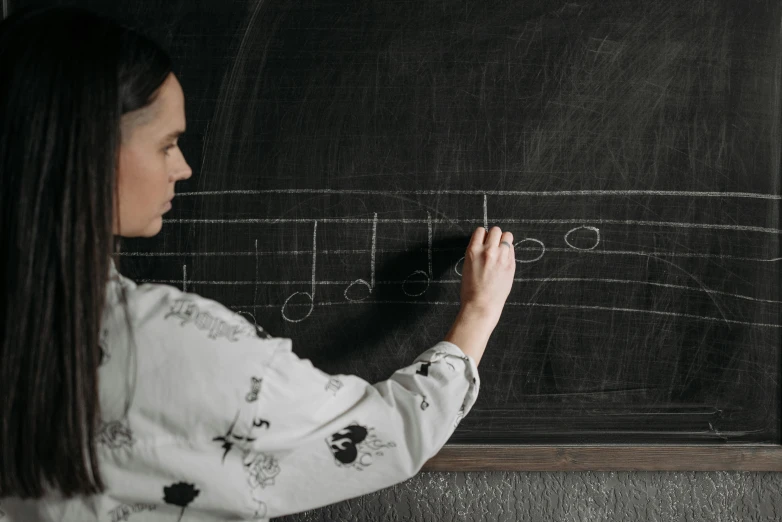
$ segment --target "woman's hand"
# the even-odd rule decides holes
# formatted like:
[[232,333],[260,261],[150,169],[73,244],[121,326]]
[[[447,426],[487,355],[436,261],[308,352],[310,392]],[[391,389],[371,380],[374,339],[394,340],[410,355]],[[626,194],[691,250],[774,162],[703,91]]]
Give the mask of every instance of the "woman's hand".
[[515,253],[513,245],[513,234],[507,231],[503,232],[499,227],[493,227],[488,233],[482,226],[474,231],[466,252],[462,274],[461,298],[462,308],[482,316],[494,327],[498,321],[512,285],[515,272]]
[[488,339],[498,322],[512,285],[516,267],[512,233],[507,231],[503,232],[499,227],[493,227],[488,233],[482,226],[474,231],[467,249],[462,274],[461,299],[461,308],[455,321],[445,340],[456,345],[478,363],[485,349]]

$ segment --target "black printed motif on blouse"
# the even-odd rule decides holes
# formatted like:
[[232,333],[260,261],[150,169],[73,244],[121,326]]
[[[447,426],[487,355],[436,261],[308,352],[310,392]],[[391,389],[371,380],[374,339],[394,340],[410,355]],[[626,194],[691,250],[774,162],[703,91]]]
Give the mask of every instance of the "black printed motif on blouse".
[[342,467],[351,467],[360,471],[372,465],[374,461],[374,456],[383,456],[382,448],[392,448],[397,446],[394,442],[384,443],[374,434],[374,430],[354,423],[334,434],[326,440],[337,464]]
[[127,504],[122,504],[111,510],[108,513],[110,517],[110,522],[126,522],[136,514],[145,511],[154,511],[157,507],[155,504],[137,503],[129,505]]
[[254,377],[251,377],[251,388],[244,399],[248,402],[253,402],[257,400],[260,392],[261,388],[262,379]]
[[195,499],[201,492],[194,484],[183,482],[179,482],[163,488],[163,499],[165,503],[176,506],[181,507],[181,510],[177,522],[181,521],[185,510]]
[[100,355],[99,366],[102,366],[109,362],[110,354],[107,348],[108,340],[108,330],[104,328],[101,330],[99,338],[99,345]]
[[463,404],[462,406],[458,412],[454,422],[454,427],[456,428],[466,415],[465,411],[465,407]]
[[173,317],[180,320],[182,326],[192,323],[199,329],[207,332],[207,336],[211,339],[215,339],[223,337],[233,342],[238,341],[241,336],[256,336],[255,328],[247,322],[232,324],[214,315],[207,311],[202,311],[197,304],[188,299],[177,299],[172,305],[170,310],[165,316],[166,319]]
[[[223,450],[222,462],[224,463],[229,452],[237,445],[243,448],[258,439],[250,434],[243,435],[235,432],[235,427],[239,417],[239,412],[237,412],[235,417],[227,432],[223,435],[217,436],[213,438],[213,442],[220,442]],[[262,428],[269,429],[270,425],[270,421],[260,418],[253,418],[253,428]]]
[[97,442],[110,448],[115,449],[130,447],[135,443],[132,432],[127,424],[125,420],[114,420],[102,424],[97,438]]
[[[455,356],[447,352],[438,352],[440,351],[434,353],[435,357],[440,357],[451,370],[455,371],[456,367],[448,360]],[[456,357],[462,359],[466,362],[467,361],[466,357]]]
[[344,385],[341,380],[337,378],[331,377],[325,387],[326,391],[331,391],[335,395]]
[[247,482],[249,486],[253,500],[256,504],[256,509],[254,514],[255,518],[265,518],[267,511],[267,507],[264,501],[264,488],[274,485],[277,476],[281,470],[277,460],[274,456],[245,450],[242,461],[247,477]]

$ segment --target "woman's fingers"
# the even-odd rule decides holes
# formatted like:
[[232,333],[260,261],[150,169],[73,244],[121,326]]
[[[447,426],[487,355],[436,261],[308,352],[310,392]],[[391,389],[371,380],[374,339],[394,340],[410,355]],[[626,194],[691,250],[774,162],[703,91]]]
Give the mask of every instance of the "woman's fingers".
[[[500,247],[502,248],[505,255],[510,255],[510,257],[515,259],[515,250],[513,242],[514,238],[512,233],[508,231],[504,231],[501,236],[500,241]],[[507,247],[508,252],[504,252]]]
[[503,232],[500,228],[495,226],[487,232],[485,228],[481,227],[476,228],[472,235],[468,249],[475,255],[482,252],[486,255],[497,255],[495,252],[489,253],[490,250],[499,249],[499,256],[495,259],[510,259],[515,260],[515,248],[513,244],[514,238],[512,233],[508,231]]
[[495,226],[490,229],[484,243],[488,247],[495,246],[499,246],[501,235],[502,237],[502,232],[500,228]]
[[487,232],[485,228],[479,226],[473,233],[470,242],[469,247],[477,247],[483,245]]
[[502,244],[502,242],[506,242],[510,244],[511,248],[513,247],[513,234],[509,231],[503,231],[500,240],[500,244]]

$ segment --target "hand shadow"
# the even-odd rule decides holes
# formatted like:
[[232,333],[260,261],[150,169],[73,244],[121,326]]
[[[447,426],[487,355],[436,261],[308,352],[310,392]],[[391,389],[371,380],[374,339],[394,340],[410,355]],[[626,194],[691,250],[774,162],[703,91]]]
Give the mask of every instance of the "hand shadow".
[[[366,305],[361,308],[360,316],[347,327],[343,322],[329,322],[319,334],[324,343],[310,347],[307,355],[315,365],[324,369],[342,367],[341,362],[359,352],[365,357],[368,348],[380,345],[382,340],[401,328],[406,328],[420,320],[423,314],[422,308],[430,309],[434,305],[418,304],[409,304],[409,301],[439,301],[448,291],[445,285],[431,283],[442,278],[448,271],[453,269],[464,254],[470,238],[461,235],[432,240],[432,250],[437,253],[436,262],[432,267],[431,279],[427,282],[427,273],[420,270],[416,271],[418,279],[412,278],[404,285],[376,285],[366,300]],[[415,261],[420,261],[420,251],[426,251],[427,243],[416,248],[384,257],[382,264],[377,267],[376,281],[391,281],[399,279],[400,267],[416,266]]]

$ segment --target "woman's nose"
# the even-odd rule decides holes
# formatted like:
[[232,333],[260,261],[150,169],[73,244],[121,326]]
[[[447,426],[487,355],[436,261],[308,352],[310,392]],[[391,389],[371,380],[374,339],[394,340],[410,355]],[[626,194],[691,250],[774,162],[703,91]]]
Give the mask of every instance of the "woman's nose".
[[192,175],[192,170],[190,166],[186,163],[184,168],[183,168],[180,176],[178,176],[178,179],[182,179],[182,180],[190,178]]

